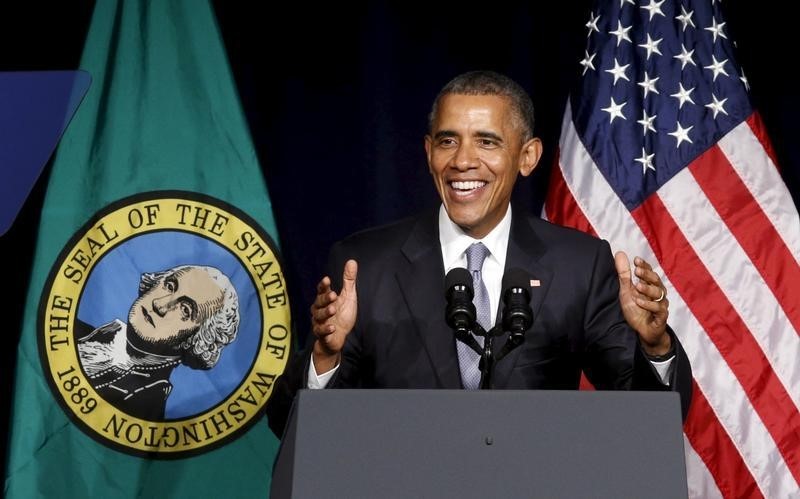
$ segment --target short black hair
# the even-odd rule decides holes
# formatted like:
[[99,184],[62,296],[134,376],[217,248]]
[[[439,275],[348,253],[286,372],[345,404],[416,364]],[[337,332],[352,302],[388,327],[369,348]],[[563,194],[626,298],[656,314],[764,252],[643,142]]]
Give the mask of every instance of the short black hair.
[[534,109],[532,101],[529,95],[517,82],[506,76],[493,71],[483,70],[465,72],[457,76],[445,85],[435,99],[429,117],[429,132],[432,132],[433,122],[438,112],[440,102],[443,97],[450,94],[463,95],[494,95],[506,97],[510,100],[513,112],[523,130],[523,142],[533,138],[534,122]]

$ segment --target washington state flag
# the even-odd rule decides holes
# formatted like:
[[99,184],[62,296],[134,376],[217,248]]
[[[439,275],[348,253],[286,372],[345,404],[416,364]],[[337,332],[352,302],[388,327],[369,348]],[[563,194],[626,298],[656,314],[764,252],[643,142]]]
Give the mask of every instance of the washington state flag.
[[286,362],[291,341],[289,304],[268,194],[243,115],[213,11],[206,1],[177,0],[160,2],[109,1],[97,2],[79,68],[91,75],[92,85],[58,147],[43,207],[18,354],[5,494],[9,498],[52,497],[257,497],[268,495],[272,465],[278,444],[263,419],[263,408]]

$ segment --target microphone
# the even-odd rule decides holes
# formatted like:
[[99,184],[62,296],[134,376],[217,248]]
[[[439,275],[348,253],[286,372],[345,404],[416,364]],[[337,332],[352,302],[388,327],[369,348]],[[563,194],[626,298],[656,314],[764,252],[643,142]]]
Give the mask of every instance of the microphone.
[[533,320],[533,314],[530,305],[530,281],[529,276],[524,270],[517,268],[511,268],[504,274],[502,282],[504,308],[503,313],[503,329],[510,333],[508,340],[513,347],[519,346],[524,340],[524,334],[531,327]]
[[472,301],[474,294],[472,277],[468,270],[458,267],[450,270],[447,274],[445,280],[445,294],[447,301],[445,313],[446,324],[455,331],[457,338],[463,341],[470,337],[469,333],[476,327],[476,310]]

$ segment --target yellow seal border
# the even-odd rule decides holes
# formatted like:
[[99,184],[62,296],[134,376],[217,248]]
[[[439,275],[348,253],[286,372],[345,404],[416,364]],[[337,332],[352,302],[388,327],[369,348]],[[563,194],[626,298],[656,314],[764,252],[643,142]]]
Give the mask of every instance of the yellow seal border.
[[[233,206],[208,196],[182,191],[156,191],[125,198],[103,209],[80,229],[60,254],[44,288],[39,313],[39,343],[43,366],[54,394],[68,415],[90,436],[116,449],[135,454],[163,457],[184,457],[215,448],[239,435],[258,418],[272,390],[273,382],[283,371],[290,352],[291,334],[289,301],[281,263],[274,243],[255,221]],[[163,230],[174,230],[198,235],[213,240],[232,252],[247,271],[258,294],[261,316],[261,337],[255,361],[240,385],[223,402],[200,415],[175,421],[148,421],[134,417],[116,408],[97,394],[83,374],[74,341],[74,328],[79,301],[88,277],[99,260],[120,244],[139,235]]]

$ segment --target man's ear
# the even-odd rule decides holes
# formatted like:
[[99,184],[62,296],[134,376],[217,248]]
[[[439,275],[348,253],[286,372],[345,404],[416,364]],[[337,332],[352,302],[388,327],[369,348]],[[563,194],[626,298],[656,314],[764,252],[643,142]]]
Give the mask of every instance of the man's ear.
[[429,172],[431,172],[431,165],[432,143],[432,137],[427,133],[424,138],[424,147],[426,152],[426,156],[429,168]]
[[542,154],[543,148],[541,140],[537,137],[533,137],[523,145],[520,157],[519,170],[520,174],[525,177],[529,176],[537,166]]

